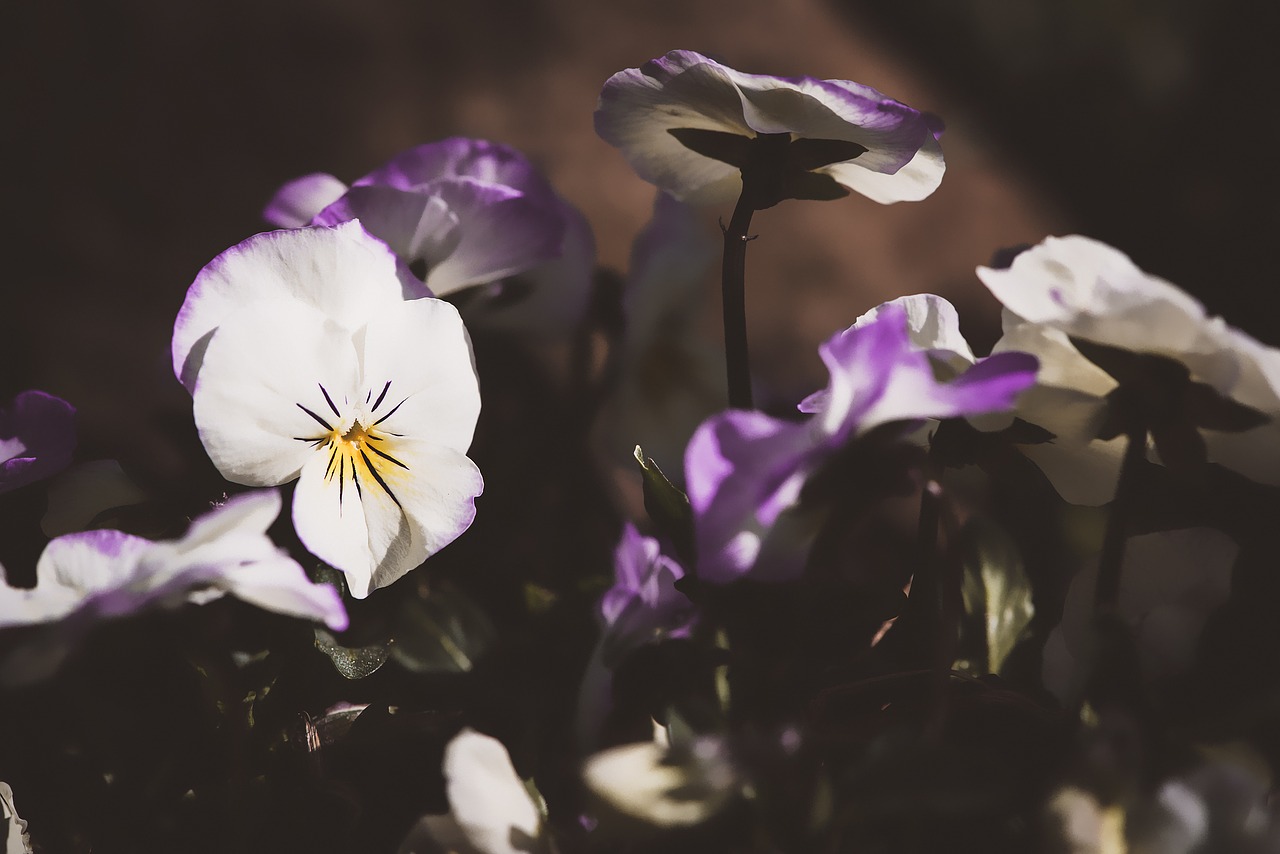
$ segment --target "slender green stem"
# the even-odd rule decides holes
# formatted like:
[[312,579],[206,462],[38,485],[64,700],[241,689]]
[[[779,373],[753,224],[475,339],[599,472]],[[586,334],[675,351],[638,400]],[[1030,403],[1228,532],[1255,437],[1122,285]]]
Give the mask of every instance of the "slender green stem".
[[1115,497],[1111,504],[1099,562],[1099,568],[1094,602],[1095,612],[1114,611],[1119,593],[1128,518],[1133,508],[1137,470],[1145,457],[1147,442],[1147,430],[1144,422],[1128,431],[1128,437]]
[[722,269],[722,295],[729,406],[736,409],[749,409],[753,408],[746,324],[745,295],[745,264],[746,248],[749,238],[748,232],[754,209],[744,181],[744,190],[736,205],[729,224],[725,230]]

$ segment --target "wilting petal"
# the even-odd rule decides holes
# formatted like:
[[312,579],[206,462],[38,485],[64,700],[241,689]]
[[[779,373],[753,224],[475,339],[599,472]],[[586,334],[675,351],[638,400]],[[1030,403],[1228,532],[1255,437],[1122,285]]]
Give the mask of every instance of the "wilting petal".
[[293,180],[281,187],[265,208],[262,215],[266,221],[280,228],[297,228],[313,224],[314,218],[325,208],[342,196],[347,190],[347,186],[335,177],[325,173],[313,173]]
[[172,345],[174,373],[190,392],[194,387],[208,342],[214,331],[229,315],[251,303],[288,297],[308,304],[348,330],[359,329],[380,306],[426,295],[426,290],[382,242],[368,235],[358,222],[327,228],[308,228],[259,234],[222,253],[203,269],[189,289],[175,323]]
[[57,473],[69,464],[76,442],[75,409],[66,401],[42,391],[30,390],[19,393],[8,406],[0,408],[0,494],[9,491]]
[[356,389],[357,361],[350,334],[318,309],[297,300],[260,301],[225,319],[210,340],[193,397],[195,420],[205,450],[224,477],[235,482],[258,486],[273,486],[292,480],[315,451],[310,440],[325,435],[338,425],[338,411],[327,408],[328,398],[339,404]]

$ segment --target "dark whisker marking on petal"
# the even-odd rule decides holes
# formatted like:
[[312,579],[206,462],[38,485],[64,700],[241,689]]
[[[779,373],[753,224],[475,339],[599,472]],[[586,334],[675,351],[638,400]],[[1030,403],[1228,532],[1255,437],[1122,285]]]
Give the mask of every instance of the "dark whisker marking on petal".
[[317,444],[317,445],[325,442],[327,438],[326,436],[321,436],[319,437],[291,437],[297,441],[302,441]]
[[365,453],[362,447],[360,453],[368,467],[370,473],[374,479],[398,507],[402,507],[400,502],[374,467],[371,461]]
[[372,395],[371,389],[367,392],[366,397],[366,403],[367,405]]
[[327,430],[332,432],[333,428],[326,421],[317,414],[311,410],[299,403],[295,403],[296,406],[311,417]]
[[328,405],[336,417],[341,418],[341,414],[327,391],[319,382],[318,385]]
[[373,452],[406,470],[410,469],[407,465],[390,455],[372,446],[368,446]]
[[357,492],[358,498],[362,499],[363,496],[357,469],[353,466],[353,470],[352,474],[353,478],[353,483]]
[[379,396],[373,406],[373,410],[375,412],[384,399],[390,386],[392,381],[387,381]]
[[339,472],[339,502],[341,507],[343,500],[345,476],[345,454],[341,458]]
[[327,480],[330,478],[333,471],[333,467],[338,453],[338,449],[336,443],[332,445],[329,461],[324,478]]
[[371,441],[383,441],[383,437],[374,436],[369,434],[366,434],[365,438]]
[[389,412],[370,425],[371,428],[378,425],[383,421],[395,414],[395,413],[407,400],[407,396]]

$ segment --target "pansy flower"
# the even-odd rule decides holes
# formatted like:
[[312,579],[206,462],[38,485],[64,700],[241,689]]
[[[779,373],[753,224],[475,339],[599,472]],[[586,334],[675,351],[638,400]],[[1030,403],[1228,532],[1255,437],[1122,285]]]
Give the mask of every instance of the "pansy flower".
[[742,172],[767,160],[774,166],[766,207],[784,198],[836,198],[854,191],[882,203],[925,199],[940,183],[944,169],[937,120],[864,85],[848,81],[742,73],[692,51],[678,50],[611,76],[602,90],[595,115],[596,133],[623,152],[639,176],[684,201],[699,205],[732,202],[742,193]]
[[829,387],[800,404],[813,417],[806,422],[783,421],[756,411],[727,411],[708,420],[697,430],[686,451],[685,464],[689,498],[694,516],[699,579],[725,583],[749,573],[758,580],[787,580],[800,575],[807,551],[802,544],[815,533],[786,512],[797,506],[807,480],[848,443],[882,425],[901,421],[906,429],[923,419],[959,417],[1007,410],[1035,378],[1036,359],[1021,353],[1002,353],[978,362],[948,382],[939,381],[928,353],[913,343],[906,308],[889,303],[870,317],[829,339],[818,350],[830,373]]
[[319,621],[338,631],[347,628],[347,615],[334,587],[311,582],[297,562],[272,543],[265,532],[281,511],[281,498],[275,490],[240,494],[194,521],[182,539],[156,542],[114,530],[95,530],[61,536],[50,541],[36,564],[37,585],[31,589],[12,588],[0,578],[0,628],[58,623],[51,631],[16,649],[0,667],[7,681],[24,681],[42,676],[56,668],[78,638],[99,621],[123,617],[149,609],[177,607],[187,603],[203,604],[228,594],[273,612]]
[[[282,187],[264,210],[264,218],[277,226],[332,225],[358,219],[369,232],[384,241],[421,276],[432,293],[440,297],[521,274],[522,283],[510,282],[480,296],[476,314],[492,325],[509,325],[533,315],[554,325],[578,320],[585,307],[594,266],[594,240],[583,216],[560,197],[525,157],[509,146],[483,140],[455,137],[406,150],[348,187],[333,176],[321,173],[303,176]],[[517,303],[521,310],[512,318]]]
[[8,406],[0,407],[0,493],[7,492],[57,473],[69,464],[76,441],[73,407],[62,399],[39,390],[29,390],[19,393]]
[[1080,352],[1086,341],[1124,353],[1155,356],[1184,367],[1190,382],[1267,416],[1266,423],[1243,430],[1218,429],[1212,420],[1194,425],[1206,443],[1208,458],[1263,483],[1280,484],[1280,431],[1273,418],[1280,413],[1280,351],[1265,346],[1216,317],[1209,317],[1202,304],[1169,282],[1141,271],[1127,256],[1105,244],[1082,236],[1052,237],[1018,255],[1007,269],[978,268],[978,277],[1005,306],[1004,336],[994,350],[1014,349],[1035,354],[1043,366],[1036,387],[1020,400],[1016,415],[1053,433],[1053,441],[1023,448],[1042,469],[1065,499],[1074,503],[1102,504],[1114,495],[1125,442],[1124,437],[1099,439],[1107,414],[1107,397],[1119,386],[1116,379]]
[[215,259],[192,286],[174,329],[174,369],[193,391],[195,422],[209,457],[228,480],[254,486],[273,486],[296,480],[292,519],[301,542],[314,554],[344,573],[352,595],[361,598],[404,575],[469,528],[483,484],[479,471],[467,457],[481,403],[468,335],[455,308],[432,298],[404,300],[397,261],[385,246],[353,223],[333,228],[311,228],[257,235]]

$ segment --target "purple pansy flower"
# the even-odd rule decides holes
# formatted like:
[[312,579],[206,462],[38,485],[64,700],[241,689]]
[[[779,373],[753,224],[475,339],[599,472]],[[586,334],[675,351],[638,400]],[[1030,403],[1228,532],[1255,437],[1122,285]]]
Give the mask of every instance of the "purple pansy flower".
[[[560,197],[522,154],[506,145],[475,139],[455,137],[409,149],[348,187],[333,176],[321,173],[304,176],[282,187],[264,210],[264,218],[278,226],[333,225],[359,218],[364,227],[417,269],[432,293],[441,296],[523,273],[531,289],[520,301],[524,315],[530,313],[576,321],[585,306],[594,265],[594,242],[584,217]],[[484,300],[484,319],[499,325],[512,322],[506,300]]]
[[0,407],[0,493],[7,492],[57,473],[69,464],[76,441],[73,407],[62,399],[38,390],[28,390],[18,394],[8,407]]
[[939,185],[945,168],[938,137],[940,130],[937,120],[860,83],[804,77],[782,77],[742,73],[692,51],[678,50],[612,76],[602,90],[595,115],[596,133],[621,150],[641,177],[684,201],[698,205],[731,202],[742,192],[741,163],[733,161],[748,150],[746,143],[759,137],[789,135],[791,142],[812,141],[790,151],[789,168],[816,176],[804,184],[812,191],[820,181],[834,191],[802,197],[829,197],[851,190],[883,203],[924,199]]
[[1036,359],[1021,353],[1005,353],[986,358],[948,382],[938,382],[930,355],[912,342],[906,308],[888,303],[852,327],[832,337],[818,349],[831,374],[827,389],[801,403],[802,409],[815,417],[802,423],[783,421],[755,411],[727,411],[706,421],[691,439],[685,459],[688,494],[694,515],[699,579],[712,582],[729,582],[749,573],[759,580],[788,580],[802,573],[807,549],[799,546],[815,535],[808,521],[785,512],[796,506],[807,479],[850,441],[885,423],[966,416],[1008,410],[1020,392],[1035,382]]
[[626,652],[644,644],[668,638],[687,637],[696,617],[691,603],[685,595],[675,588],[675,582],[684,576],[684,570],[674,559],[662,553],[659,541],[643,535],[628,521],[614,554],[615,584],[601,599],[600,612],[603,622],[601,645],[604,663],[611,666]]
[[5,681],[27,681],[49,674],[59,665],[75,641],[98,621],[127,616],[147,609],[176,607],[189,602],[202,605],[227,593],[264,609],[323,622],[335,631],[347,628],[347,615],[335,587],[311,582],[300,565],[272,543],[265,532],[281,511],[281,498],[276,490],[240,494],[196,520],[179,540],[156,542],[114,530],[93,530],[52,539],[36,564],[37,585],[31,589],[11,588],[0,576],[0,628],[58,623],[56,627],[20,647],[0,665],[0,677]]

